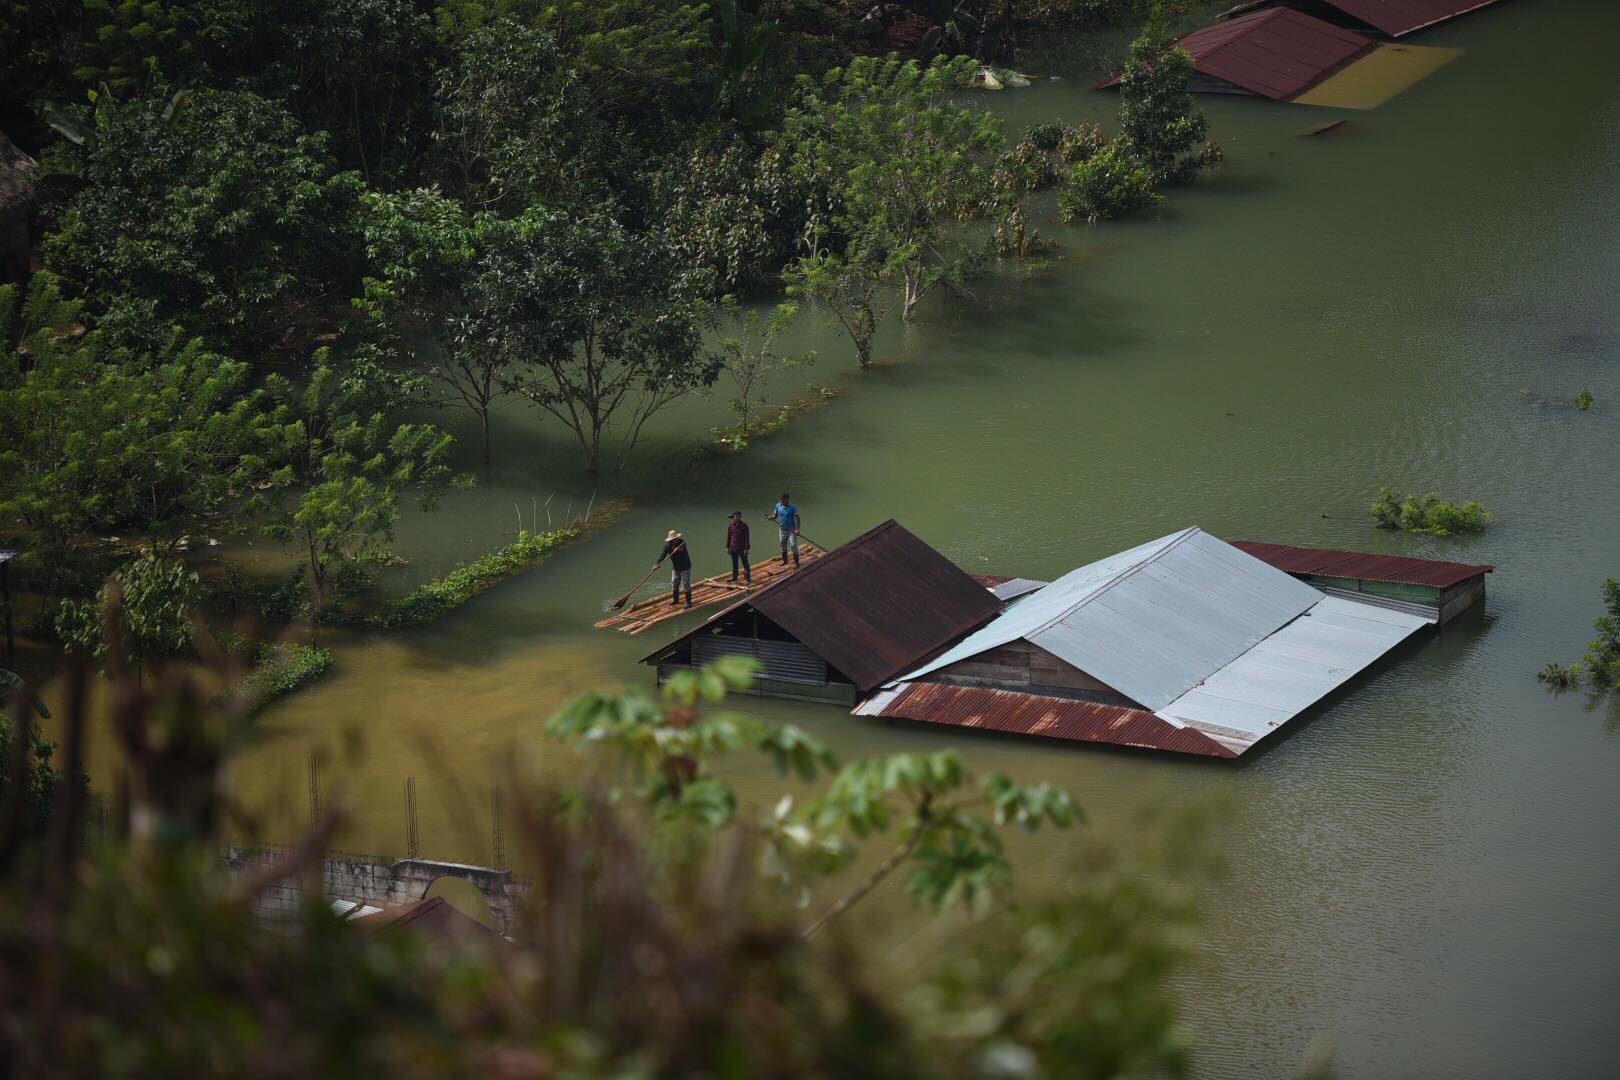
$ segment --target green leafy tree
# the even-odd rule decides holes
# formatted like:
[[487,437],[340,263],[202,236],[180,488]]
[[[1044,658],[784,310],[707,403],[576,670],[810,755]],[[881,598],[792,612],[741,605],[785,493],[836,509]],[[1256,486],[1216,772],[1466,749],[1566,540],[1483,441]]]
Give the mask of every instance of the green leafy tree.
[[888,307],[885,260],[870,248],[852,243],[840,252],[819,245],[825,231],[818,231],[814,250],[796,259],[783,274],[788,295],[823,304],[853,342],[860,368],[865,371],[871,367],[873,345],[877,330]]
[[1094,223],[1124,216],[1162,201],[1162,197],[1155,189],[1152,171],[1137,160],[1120,140],[1116,139],[1094,154],[1071,168],[1064,186],[1058,195],[1059,212],[1066,223]]
[[1207,143],[1208,123],[1194,108],[1189,84],[1195,68],[1189,54],[1173,44],[1161,13],[1156,12],[1133,42],[1120,79],[1120,121],[1125,150],[1148,170],[1155,184],[1177,184],[1189,182],[1200,170],[1220,161],[1220,150],[1214,143]]
[[[775,141],[778,148],[811,186],[825,185],[834,192],[833,206],[824,219],[829,233],[815,236],[818,245],[828,236],[842,239],[844,264],[874,263],[881,278],[899,284],[903,318],[910,319],[917,304],[939,283],[963,281],[981,266],[988,247],[959,226],[988,216],[995,208],[992,161],[1003,143],[998,119],[983,108],[961,105],[956,94],[979,67],[966,57],[940,58],[926,66],[892,57],[861,57],[817,80],[802,76]],[[800,261],[817,262],[822,255],[811,249]]]
[[16,301],[13,289],[0,289],[0,343],[20,339],[18,348],[0,347],[0,428],[15,433],[0,448],[0,528],[22,532],[25,565],[51,585],[66,583],[77,567],[77,558],[98,533],[135,534],[159,560],[172,560],[185,536],[202,528],[232,528],[226,508],[264,473],[275,417],[265,394],[247,389],[248,366],[211,353],[197,341],[183,343],[173,338],[156,352],[130,352],[111,347],[99,333],[84,333],[82,304],[63,299],[56,283],[46,275],[37,275],[14,323],[6,319]]
[[[0,805],[13,819],[7,823],[21,837],[43,837],[46,833],[61,776],[52,759],[57,746],[45,737],[33,722],[33,714],[49,720],[50,712],[18,675],[6,669],[0,669]],[[22,760],[13,760],[15,752]]]
[[284,385],[277,389],[291,397],[291,417],[278,429],[276,453],[284,464],[271,476],[272,491],[258,494],[249,509],[270,513],[270,520],[261,526],[263,533],[294,549],[307,560],[316,619],[326,610],[333,577],[362,570],[382,554],[392,537],[401,498],[414,492],[423,510],[434,510],[442,493],[451,485],[470,486],[471,477],[453,477],[446,461],[453,439],[430,424],[394,424],[368,401],[364,385],[343,378],[323,354],[309,384],[294,395]]
[[485,279],[491,271],[484,235],[486,228],[501,229],[489,215],[468,215],[459,203],[428,189],[386,195],[368,194],[366,240],[375,276],[367,276],[362,306],[371,314],[391,356],[408,358],[414,366],[429,373],[438,391],[435,402],[471,410],[480,422],[484,465],[492,461],[492,414],[497,404],[515,392],[510,376],[518,355],[500,322],[488,311],[489,290]]
[[127,666],[140,673],[154,660],[180,655],[190,649],[192,640],[192,613],[201,598],[199,577],[182,565],[169,563],[148,552],[120,566],[94,600],[64,601],[55,620],[57,634],[70,651],[90,656],[111,668]]
[[1594,622],[1597,637],[1588,643],[1588,650],[1583,661],[1586,672],[1593,687],[1601,694],[1620,689],[1620,582],[1608,578],[1603,585],[1603,599],[1606,613]]
[[580,159],[593,151],[595,125],[585,108],[585,90],[550,34],[509,19],[500,19],[471,31],[457,42],[454,60],[440,69],[435,78],[435,156],[441,176],[472,208],[516,213],[536,202],[561,202],[581,180]]
[[[794,887],[847,865],[858,842],[894,828],[900,844],[877,867],[803,930],[806,939],[815,937],[901,867],[909,866],[905,889],[916,903],[941,911],[959,903],[982,910],[994,889],[1004,883],[1008,867],[997,830],[1010,824],[1030,832],[1045,824],[1064,829],[1082,818],[1070,795],[1049,785],[1019,785],[1000,773],[975,778],[952,750],[928,755],[905,754],[853,763],[835,774],[826,794],[798,810],[786,796],[757,825],[766,842],[762,870]],[[719,705],[728,692],[748,689],[755,661],[729,656],[698,672],[678,672],[666,683],[661,701],[635,691],[620,696],[589,694],[559,712],[546,726],[550,734],[574,745],[598,747],[611,753],[628,781],[616,796],[640,798],[663,819],[680,819],[714,827],[730,823],[739,811],[735,794],[713,771],[713,762],[730,752],[751,749],[769,755],[779,772],[810,780],[836,763],[818,740],[793,727],[771,728],[737,714],[704,712],[699,704]]]
[[744,437],[749,433],[753,410],[763,403],[768,377],[776,371],[813,362],[815,355],[813,351],[785,356],[777,351],[776,342],[798,315],[798,306],[790,303],[779,304],[766,316],[756,308],[741,309],[733,297],[726,297],[721,306],[731,332],[719,340],[718,349],[723,367],[736,389],[736,396],[728,401],[727,405],[738,418],[739,426]]
[[487,222],[482,234],[488,250],[481,272],[490,331],[519,351],[521,366],[511,385],[536,406],[563,422],[579,441],[589,473],[601,467],[604,433],[615,423],[624,426],[623,454],[628,456],[648,418],[716,378],[719,362],[700,348],[697,307],[678,266],[659,235],[633,232],[604,212],[565,214],[531,210],[515,220]]
[[282,107],[247,92],[197,90],[177,109],[171,95],[154,92],[111,108],[98,96],[93,138],[80,146],[77,167],[82,188],[68,203],[58,232],[46,241],[47,266],[90,303],[96,316],[115,310],[125,324],[142,326],[153,339],[177,324],[191,334],[256,350],[323,320],[356,291],[360,249],[354,214],[361,185],[358,176],[337,172],[324,135],[307,135]]

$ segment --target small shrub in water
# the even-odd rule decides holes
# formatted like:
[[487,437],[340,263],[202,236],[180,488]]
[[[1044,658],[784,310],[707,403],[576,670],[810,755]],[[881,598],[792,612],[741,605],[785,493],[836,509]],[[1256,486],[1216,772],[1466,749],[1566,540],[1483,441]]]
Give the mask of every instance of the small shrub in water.
[[1598,637],[1588,643],[1588,651],[1584,659],[1584,665],[1593,688],[1603,694],[1620,688],[1620,582],[1608,578],[1602,586],[1606,613],[1595,621],[1594,626],[1598,633]]
[[1574,399],[1574,403],[1576,408],[1583,411],[1589,410],[1593,404],[1595,400],[1589,388],[1583,388]]
[[1477,500],[1458,505],[1441,499],[1433,492],[1419,498],[1410,493],[1398,499],[1393,488],[1383,487],[1379,491],[1377,500],[1371,504],[1371,512],[1378,527],[1436,536],[1482,532],[1493,519]]
[[1074,166],[1058,196],[1058,203],[1062,220],[1067,224],[1084,223],[1089,224],[1120,217],[1159,202],[1162,198],[1155,190],[1151,171],[1133,158],[1119,140],[1115,140],[1089,159]]
[[1548,663],[1537,675],[1537,680],[1555,689],[1569,689],[1579,684],[1581,677],[1581,664],[1576,662],[1571,664],[1562,666],[1556,663]]
[[243,680],[240,691],[255,709],[317,681],[329,672],[334,662],[331,650],[311,645],[282,642],[267,644],[261,649],[254,668]]

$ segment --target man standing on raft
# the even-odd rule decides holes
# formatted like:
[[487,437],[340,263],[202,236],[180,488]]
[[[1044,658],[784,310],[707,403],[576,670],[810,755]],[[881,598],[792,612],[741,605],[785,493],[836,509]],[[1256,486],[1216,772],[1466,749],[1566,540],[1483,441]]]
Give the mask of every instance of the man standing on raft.
[[667,558],[671,560],[672,570],[672,594],[671,605],[679,605],[684,587],[686,608],[692,607],[691,574],[691,560],[682,534],[672,529],[668,534],[655,568]]
[[769,520],[776,521],[779,527],[780,539],[781,563],[786,566],[790,547],[794,566],[799,567],[799,534],[801,523],[801,516],[797,507],[791,503],[789,493],[783,492],[779,501],[768,516]]

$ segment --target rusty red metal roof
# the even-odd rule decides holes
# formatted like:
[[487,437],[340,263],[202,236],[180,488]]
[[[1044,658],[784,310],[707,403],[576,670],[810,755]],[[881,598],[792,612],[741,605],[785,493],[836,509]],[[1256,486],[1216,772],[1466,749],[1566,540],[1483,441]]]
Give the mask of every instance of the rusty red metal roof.
[[1494,571],[1494,566],[1489,564],[1472,564],[1294,546],[1242,540],[1230,540],[1230,544],[1276,568],[1292,574],[1306,574],[1447,588],[1469,578]]
[[849,678],[863,693],[926,660],[1000,612],[1003,602],[937,551],[891,519],[725,610],[642,660],[650,663],[739,608],[752,606]]
[[353,919],[354,924],[377,930],[403,930],[456,941],[493,941],[505,944],[504,939],[497,933],[455,907],[440,896],[411,902]]
[[[1246,14],[1184,35],[1175,43],[1189,54],[1197,71],[1274,100],[1288,101],[1377,45],[1372,39],[1286,7],[1272,7]],[[1100,88],[1118,84],[1117,74],[1095,85]]]
[[1498,0],[1316,0],[1321,4],[1337,9],[1361,23],[1392,37],[1400,37],[1493,4]]
[[872,695],[851,711],[856,715],[876,716],[1077,741],[1102,743],[1231,759],[1238,754],[1200,731],[1175,725],[1153,713],[1140,709],[1012,691],[913,681]]

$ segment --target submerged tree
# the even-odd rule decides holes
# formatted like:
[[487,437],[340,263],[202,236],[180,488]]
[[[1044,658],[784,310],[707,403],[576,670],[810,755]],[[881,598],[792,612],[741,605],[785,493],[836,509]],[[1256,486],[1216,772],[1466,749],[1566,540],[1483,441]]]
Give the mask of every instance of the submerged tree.
[[[70,651],[95,658],[111,668],[126,665],[140,674],[154,660],[182,654],[190,648],[192,637],[192,613],[202,595],[198,575],[179,564],[168,564],[149,552],[119,567],[93,600],[65,601],[55,619],[56,632]],[[109,657],[109,650],[117,650],[117,656]]]
[[511,221],[489,222],[483,234],[488,253],[481,273],[490,328],[516,351],[521,363],[510,385],[535,405],[563,422],[577,438],[589,473],[600,469],[605,434],[614,423],[623,427],[623,454],[628,456],[648,419],[694,390],[713,383],[719,362],[700,348],[697,307],[671,254],[658,236],[631,231],[604,212],[562,214],[533,209]]
[[728,402],[728,406],[737,417],[742,435],[747,438],[753,409],[762,404],[767,381],[772,372],[814,361],[814,351],[785,356],[776,351],[776,342],[799,313],[797,305],[788,302],[778,305],[766,316],[753,307],[739,311],[735,298],[727,296],[722,303],[722,310],[729,318],[731,333],[719,340],[718,347],[722,365],[736,388],[737,396]]
[[860,369],[871,368],[873,341],[888,306],[885,290],[885,268],[882,260],[868,249],[852,246],[838,252],[819,246],[819,232],[814,250],[796,260],[783,274],[788,294],[824,304],[852,341]]
[[261,530],[306,558],[313,591],[313,612],[317,620],[326,608],[333,576],[362,569],[382,554],[398,518],[400,498],[414,492],[423,510],[436,509],[439,497],[450,485],[470,486],[471,477],[454,478],[446,462],[452,438],[431,425],[393,423],[366,400],[365,389],[326,364],[324,356],[307,386],[295,394],[287,387],[292,415],[278,430],[276,454],[283,463],[271,479],[274,488],[253,498],[248,509],[271,513]]
[[1190,54],[1174,45],[1161,14],[1156,13],[1133,42],[1119,82],[1121,135],[1126,151],[1148,170],[1155,184],[1179,184],[1188,182],[1201,170],[1220,161],[1219,146],[1207,142],[1208,121],[1194,109],[1190,85],[1194,69]]
[[[900,286],[903,318],[911,319],[916,305],[939,283],[963,281],[982,265],[988,244],[960,226],[987,217],[995,208],[991,161],[1003,142],[997,117],[980,107],[959,105],[957,94],[979,67],[966,57],[940,58],[926,66],[892,57],[858,57],[818,81],[801,76],[796,97],[787,110],[775,143],[805,181],[830,187],[835,197],[816,244],[834,237],[846,264],[871,263],[881,279],[895,281]],[[822,260],[814,249],[801,259],[800,264]]]

